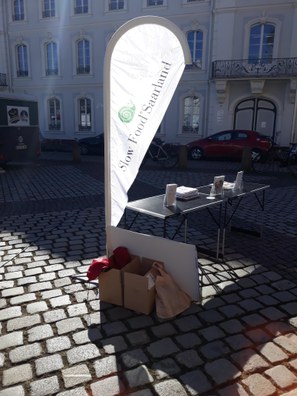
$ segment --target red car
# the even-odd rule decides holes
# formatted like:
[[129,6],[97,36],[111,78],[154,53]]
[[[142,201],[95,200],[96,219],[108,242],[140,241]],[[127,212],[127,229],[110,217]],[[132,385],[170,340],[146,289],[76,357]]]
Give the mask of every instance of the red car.
[[245,147],[250,147],[252,152],[252,161],[258,161],[264,158],[267,153],[272,146],[272,142],[270,137],[262,135],[256,131],[242,130],[225,130],[202,139],[196,140],[187,144],[187,147],[189,158],[196,160],[204,158],[220,158],[241,159],[244,146]]

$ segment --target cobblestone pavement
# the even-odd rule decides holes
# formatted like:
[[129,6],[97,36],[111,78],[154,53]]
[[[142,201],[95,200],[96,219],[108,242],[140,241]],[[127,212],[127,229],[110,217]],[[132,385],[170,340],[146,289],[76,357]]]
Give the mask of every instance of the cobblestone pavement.
[[[91,157],[79,163],[73,163],[70,154],[49,154],[43,155],[38,163],[24,166],[13,164],[0,173],[0,293],[0,363],[1,377],[0,396],[37,395],[82,396],[132,395],[136,396],[163,395],[242,396],[297,395],[297,321],[296,250],[297,178],[285,170],[263,166],[255,172],[245,174],[245,180],[271,184],[267,194],[262,238],[227,231],[225,261],[217,261],[206,256],[198,255],[201,272],[202,301],[194,304],[186,311],[172,320],[160,321],[154,313],[147,316],[100,301],[97,283],[76,282],[71,275],[84,275],[93,258],[105,254],[104,179],[102,159]],[[172,182],[193,186],[209,183],[215,174],[225,174],[227,179],[232,181],[240,163],[206,162],[189,163],[186,170],[162,171],[156,166],[142,168],[128,195],[131,200],[163,192],[166,184]],[[188,232],[189,242],[214,247],[216,231],[206,212],[190,219]],[[236,214],[232,225],[244,223],[251,227],[261,227],[261,219],[250,196]],[[162,223],[145,217],[135,223],[134,230],[162,236]],[[178,234],[177,239],[183,240],[183,236]]]

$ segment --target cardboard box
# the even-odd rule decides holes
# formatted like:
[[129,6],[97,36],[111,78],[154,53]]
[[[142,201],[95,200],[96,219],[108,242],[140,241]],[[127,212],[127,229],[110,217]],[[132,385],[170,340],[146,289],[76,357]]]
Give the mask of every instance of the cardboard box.
[[[99,297],[101,301],[107,302],[113,304],[123,306],[123,271],[129,270],[132,272],[137,271],[139,266],[138,264],[139,258],[136,256],[132,256],[132,260],[124,267],[121,270],[113,268],[107,271],[100,274],[98,279],[99,287]],[[113,261],[113,256],[111,256],[109,260]]]
[[124,284],[123,282],[124,294],[124,307],[135,311],[141,313],[146,314],[150,314],[154,308],[155,300],[155,287],[148,275],[151,269],[152,265],[155,260],[144,258],[140,259],[138,256],[138,260],[135,260],[134,265],[129,267],[125,267],[123,272],[123,276]]

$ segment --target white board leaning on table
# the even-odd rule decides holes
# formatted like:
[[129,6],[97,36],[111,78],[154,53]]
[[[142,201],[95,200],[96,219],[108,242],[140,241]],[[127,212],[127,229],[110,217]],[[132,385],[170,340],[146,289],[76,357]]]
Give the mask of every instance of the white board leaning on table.
[[108,226],[108,230],[107,234],[108,238],[107,245],[110,252],[120,246],[126,247],[131,254],[158,260],[163,262],[166,270],[174,279],[181,289],[187,293],[191,297],[193,301],[200,301],[199,278],[199,273],[197,253],[195,245],[183,243],[150,235],[143,234],[112,226]]

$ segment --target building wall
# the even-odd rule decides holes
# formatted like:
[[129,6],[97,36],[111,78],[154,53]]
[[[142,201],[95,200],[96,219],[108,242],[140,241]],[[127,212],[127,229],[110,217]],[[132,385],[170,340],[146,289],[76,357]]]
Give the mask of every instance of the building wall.
[[[7,37],[7,25],[5,16],[6,14],[6,4],[3,3],[5,2],[0,1],[0,73],[6,74],[7,75],[9,71],[8,66],[8,50],[7,45],[8,41]],[[0,86],[0,91],[6,90],[9,88]]]
[[[294,117],[296,106],[296,79],[266,80],[262,90],[253,91],[250,81],[213,81],[211,72],[212,62],[216,60],[247,59],[249,25],[254,20],[273,20],[278,28],[274,56],[282,58],[297,57],[297,22],[297,0],[197,0],[187,4],[185,0],[166,0],[164,6],[145,7],[145,0],[126,0],[126,10],[108,12],[105,0],[89,0],[90,9],[88,15],[74,15],[72,0],[64,1],[56,1],[57,16],[53,18],[42,18],[42,0],[25,0],[25,21],[12,21],[12,0],[0,0],[0,63],[0,72],[9,73],[12,81],[10,89],[15,92],[34,94],[39,102],[39,115],[41,132],[45,137],[73,139],[103,132],[103,74],[104,54],[108,41],[117,28],[132,18],[144,15],[157,15],[167,18],[176,24],[183,31],[201,29],[204,35],[202,68],[192,68],[186,69],[162,123],[160,135],[167,141],[184,143],[215,132],[233,127],[234,113],[237,104],[245,98],[256,97],[263,97],[273,101],[277,109],[276,127],[278,143],[288,144],[296,128]],[[199,130],[197,134],[182,133],[182,99],[189,94],[198,96],[201,101],[201,109]],[[91,75],[76,75],[75,66],[75,41],[81,37],[87,37],[91,43]],[[52,38],[59,44],[59,76],[45,76],[44,42]],[[78,132],[77,99],[81,96],[88,96],[92,101],[92,131]],[[48,130],[47,99],[54,96],[58,97],[62,104],[61,112],[62,126],[61,131]],[[29,45],[29,77],[17,77],[15,46],[23,42]],[[7,62],[3,61],[5,52]],[[6,49],[5,40],[9,43]],[[11,71],[7,65],[11,64]]]
[[[231,1],[217,0],[214,7],[214,27],[212,55],[212,61],[218,60],[243,59],[248,59],[248,49],[249,33],[251,24],[258,21],[265,22],[273,22],[276,27],[273,58],[296,58],[296,41],[291,33],[296,30],[296,17],[297,5],[296,1],[253,1],[237,0]],[[235,106],[242,100],[250,98],[262,98],[273,101],[276,107],[275,141],[282,145],[287,145],[292,139],[292,135],[296,130],[296,125],[293,121],[296,104],[296,97],[295,92],[296,82],[296,78],[262,79],[263,87],[256,90],[249,79],[239,81],[233,80],[225,81],[226,87],[221,86],[213,87],[209,110],[214,115],[213,122],[208,124],[208,132],[214,132],[220,129],[229,128],[233,125]],[[260,123],[258,131],[267,134],[265,123]],[[263,124],[263,130],[260,129]]]

